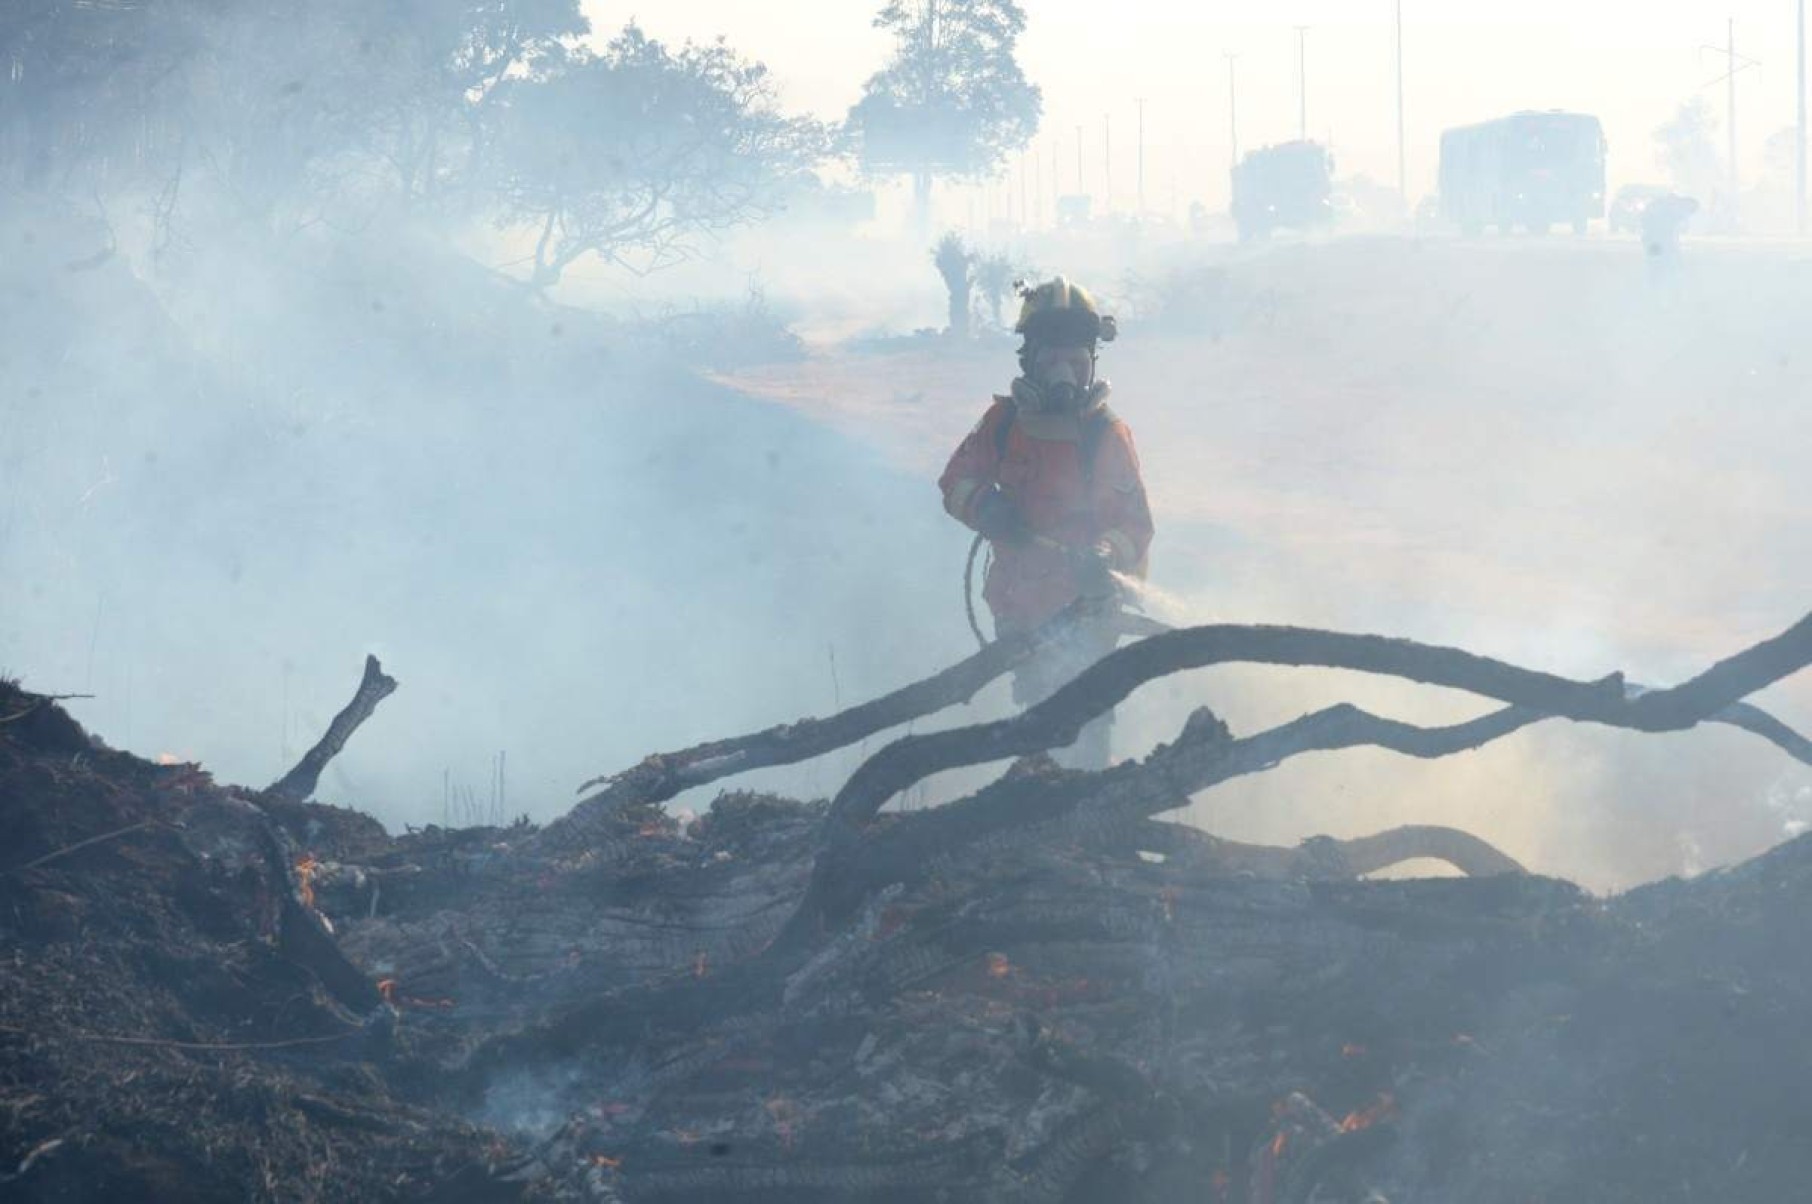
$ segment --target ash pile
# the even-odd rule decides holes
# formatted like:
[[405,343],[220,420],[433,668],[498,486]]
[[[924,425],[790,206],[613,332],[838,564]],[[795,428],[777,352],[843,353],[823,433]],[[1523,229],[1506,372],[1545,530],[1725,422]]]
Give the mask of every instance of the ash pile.
[[[1016,719],[897,740],[865,763],[833,800],[808,803],[732,791],[687,823],[660,806],[683,788],[837,748],[969,696],[1027,650],[998,644],[933,679],[844,713],[655,758],[611,779],[555,824],[389,834],[364,815],[306,801],[313,778],[252,790],[220,787],[195,765],[155,766],[92,740],[51,699],[0,686],[0,1198],[28,1200],[1177,1201],[1282,1202],[1783,1200],[1802,1195],[1812,1164],[1801,1130],[1811,1104],[1812,844],[1802,837],[1735,869],[1601,899],[1523,869],[1469,834],[1431,826],[1286,849],[1241,845],[1162,820],[1191,794],[1305,751],[1374,745],[1439,757],[1555,717],[1663,733],[1703,722],[1732,723],[1809,762],[1805,738],[1742,700],[1812,661],[1812,619],[1667,691],[1555,678],[1443,648],[1276,628],[1203,628],[1139,641]],[[1455,728],[1417,729],[1342,706],[1243,737],[1201,712],[1171,744],[1100,774],[1063,771],[1043,754],[1146,680],[1236,658],[1364,668],[1486,695],[1503,707]],[[934,771],[996,760],[1013,767],[976,795],[927,812],[886,809],[897,793]],[[1446,859],[1468,877],[1376,882],[1367,873],[1423,856]]]

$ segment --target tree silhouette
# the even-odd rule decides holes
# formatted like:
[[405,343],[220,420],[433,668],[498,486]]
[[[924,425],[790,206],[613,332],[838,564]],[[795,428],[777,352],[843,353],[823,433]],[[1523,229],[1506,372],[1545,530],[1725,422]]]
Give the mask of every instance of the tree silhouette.
[[572,263],[589,254],[639,272],[666,266],[691,253],[698,239],[774,210],[783,198],[785,185],[817,160],[824,146],[823,129],[812,121],[787,117],[778,110],[766,68],[742,59],[721,42],[671,50],[630,24],[599,54],[577,53],[545,77],[503,82],[496,186],[504,206],[504,224],[532,229],[536,241],[530,283],[537,288],[552,286]]
[[914,180],[916,205],[921,231],[928,220],[930,194],[934,177],[979,178],[995,173],[1007,155],[1027,145],[1037,131],[1042,111],[1041,90],[1027,80],[1015,57],[1016,42],[1026,27],[1025,10],[1014,0],[889,0],[874,21],[897,39],[891,61],[867,82],[862,100],[849,112],[849,128],[860,143],[864,166],[875,173],[909,173]]
[[1677,109],[1674,117],[1654,131],[1658,163],[1676,189],[1683,193],[1707,200],[1712,199],[1724,171],[1714,141],[1720,123],[1704,97],[1695,97]]
[[970,332],[972,291],[974,286],[973,270],[977,256],[966,247],[959,235],[948,231],[932,249],[933,262],[948,291],[949,335],[954,338],[966,338]]

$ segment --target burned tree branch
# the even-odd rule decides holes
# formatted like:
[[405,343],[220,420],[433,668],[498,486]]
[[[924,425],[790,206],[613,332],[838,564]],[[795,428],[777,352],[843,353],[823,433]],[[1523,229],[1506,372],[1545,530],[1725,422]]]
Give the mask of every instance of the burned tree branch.
[[1224,875],[1242,873],[1265,879],[1358,877],[1413,860],[1439,860],[1472,877],[1527,873],[1521,864],[1480,838],[1459,829],[1436,825],[1409,825],[1350,840],[1316,836],[1293,848],[1235,842],[1185,824],[1152,820],[1135,829],[1133,847],[1141,851],[1164,854],[1168,860]]
[[658,804],[694,787],[757,769],[796,763],[846,747],[876,734],[973,699],[976,694],[1050,642],[1060,639],[1085,613],[1074,607],[1035,632],[1007,636],[938,674],[823,719],[807,718],[742,736],[709,742],[671,753],[652,755],[627,771],[590,780],[580,787],[581,792],[603,785],[604,789],[579,802],[567,816],[549,825],[542,838],[557,840],[627,804]]
[[[918,883],[945,857],[986,855],[1002,843],[1023,840],[1030,829],[1061,830],[1074,837],[1124,839],[1130,825],[1187,805],[1190,796],[1233,778],[1269,770],[1299,754],[1372,746],[1429,760],[1475,749],[1552,715],[1518,704],[1454,725],[1428,729],[1375,715],[1349,704],[1338,704],[1249,737],[1236,739],[1205,708],[1193,715],[1176,741],[1158,748],[1142,762],[1129,762],[1099,773],[1065,773],[1044,779],[1011,775],[960,801],[933,810],[898,816],[886,827],[875,831],[837,815],[844,796],[834,802],[824,846],[807,895],[777,946],[785,948],[839,922],[873,892],[897,882]],[[1089,700],[1074,693],[1121,653],[1115,654],[1018,719],[901,741],[878,753],[863,770],[903,745],[966,736],[981,748],[1001,739],[999,732],[1059,702],[1085,711]],[[1597,683],[1566,683],[1570,706],[1604,693]],[[1750,673],[1772,671],[1778,679],[1797,667],[1783,661],[1769,666],[1750,658]],[[1613,701],[1599,703],[1594,721],[1620,726]],[[1730,706],[1717,692],[1701,690],[1695,697],[1721,711]],[[1492,688],[1521,692],[1525,684],[1506,674]],[[1744,680],[1726,676],[1720,691]],[[845,794],[859,783],[864,771],[858,770]],[[1360,848],[1361,854],[1378,855],[1379,849]],[[967,765],[994,758],[978,755]]]
[[361,682],[354,697],[335,717],[322,737],[288,773],[268,788],[269,792],[294,801],[304,801],[315,791],[321,771],[339,753],[355,731],[370,717],[379,703],[397,689],[397,680],[384,674],[377,657],[368,655]]
[[38,695],[24,694],[32,700],[23,708],[10,714],[0,715],[0,725],[16,722],[29,717],[47,705],[61,701],[79,699],[93,699],[93,694],[64,694]]
[[38,868],[82,850],[155,825],[159,821],[147,819],[82,840],[55,850],[17,868],[22,871]]
[[[1027,755],[1073,742],[1085,723],[1124,701],[1137,687],[1171,673],[1233,663],[1328,667],[1361,671],[1455,689],[1513,704],[1508,710],[1476,720],[1496,737],[1541,718],[1557,717],[1647,731],[1681,730],[1713,718],[1754,692],[1812,663],[1811,614],[1783,634],[1737,654],[1678,687],[1638,693],[1627,691],[1620,673],[1591,683],[1530,670],[1460,650],[1395,639],[1280,627],[1221,625],[1184,629],[1146,639],[1110,654],[1043,702],[1010,719],[899,740],[879,751],[858,769],[833,803],[832,819],[844,826],[865,826],[893,795],[936,772]],[[1320,714],[1340,721],[1363,715],[1373,742],[1418,756],[1446,754],[1420,752],[1429,736],[1421,729],[1338,707]],[[1435,729],[1434,748],[1443,749],[1453,729]]]

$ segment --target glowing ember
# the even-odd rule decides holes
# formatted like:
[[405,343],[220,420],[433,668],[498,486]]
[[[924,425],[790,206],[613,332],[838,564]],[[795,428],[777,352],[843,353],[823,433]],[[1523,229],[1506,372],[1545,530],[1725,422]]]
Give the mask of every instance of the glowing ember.
[[394,1008],[408,1007],[421,1009],[450,1010],[457,1006],[456,1001],[450,998],[421,998],[410,996],[405,996],[400,993],[398,980],[391,978],[378,980],[376,987],[384,1002]]
[[1289,1135],[1287,1130],[1280,1130],[1273,1139],[1270,1148],[1270,1152],[1273,1159],[1281,1158],[1287,1147]]
[[312,880],[319,867],[319,862],[312,853],[308,853],[296,862],[294,868],[297,879],[297,890],[303,904],[312,910],[316,904],[316,898]]
[[1006,978],[1010,973],[1012,968],[1008,958],[1004,954],[996,953],[990,953],[987,959],[988,973],[991,978]]
[[1396,1108],[1394,1098],[1390,1093],[1384,1093],[1372,1104],[1363,1109],[1348,1114],[1340,1123],[1340,1131],[1344,1133],[1354,1132],[1368,1128],[1382,1120],[1394,1115]]
[[614,1171],[620,1169],[622,1165],[622,1158],[598,1154],[592,1156],[591,1161],[594,1166]]
[[1352,1058],[1361,1057],[1367,1054],[1367,1047],[1362,1044],[1352,1043],[1342,1045],[1341,1056],[1345,1058]]

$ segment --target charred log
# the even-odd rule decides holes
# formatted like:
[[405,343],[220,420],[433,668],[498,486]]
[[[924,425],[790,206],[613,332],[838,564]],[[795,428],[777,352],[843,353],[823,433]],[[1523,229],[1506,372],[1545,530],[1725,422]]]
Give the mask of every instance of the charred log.
[[301,802],[314,793],[321,773],[329,762],[340,752],[353,734],[374,712],[379,703],[397,689],[397,681],[384,673],[376,657],[368,654],[360,684],[353,698],[334,718],[321,738],[288,773],[267,788],[268,793],[284,799]]

